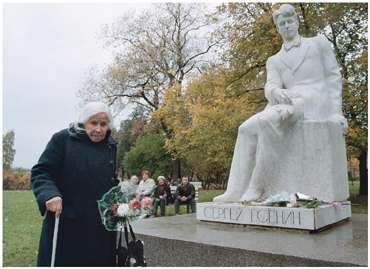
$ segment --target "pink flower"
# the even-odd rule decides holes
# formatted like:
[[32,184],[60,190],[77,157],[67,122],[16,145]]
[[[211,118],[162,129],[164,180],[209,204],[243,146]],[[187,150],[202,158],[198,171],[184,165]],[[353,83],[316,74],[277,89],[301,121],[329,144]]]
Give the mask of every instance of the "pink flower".
[[332,206],[337,209],[340,208],[342,208],[342,204],[339,202],[332,202]]
[[144,197],[141,202],[143,208],[145,209],[149,209],[151,208],[152,200],[150,197]]
[[141,206],[140,201],[137,199],[135,198],[129,201],[129,207],[132,209],[139,209]]

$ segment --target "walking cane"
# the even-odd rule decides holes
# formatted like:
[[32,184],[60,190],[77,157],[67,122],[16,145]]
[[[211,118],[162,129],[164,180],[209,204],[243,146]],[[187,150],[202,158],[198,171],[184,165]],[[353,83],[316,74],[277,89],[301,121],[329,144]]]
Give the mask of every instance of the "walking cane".
[[53,237],[52,252],[51,263],[51,267],[54,267],[55,265],[55,260],[56,250],[58,234],[59,222],[59,216],[55,215],[55,219],[54,232]]

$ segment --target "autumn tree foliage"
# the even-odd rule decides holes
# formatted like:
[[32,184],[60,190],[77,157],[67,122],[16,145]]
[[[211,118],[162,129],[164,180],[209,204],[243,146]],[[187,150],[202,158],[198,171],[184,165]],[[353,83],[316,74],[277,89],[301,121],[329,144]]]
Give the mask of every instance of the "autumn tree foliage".
[[166,144],[166,149],[176,148],[180,158],[185,159],[192,169],[197,178],[202,179],[207,187],[212,183],[219,185],[225,186],[233,152],[238,126],[247,118],[254,114],[256,110],[261,109],[260,103],[255,102],[256,94],[245,94],[241,95],[235,94],[233,90],[226,89],[229,81],[225,80],[226,72],[221,66],[220,69],[204,74],[189,85],[185,93],[180,94],[181,89],[175,86],[166,92],[166,105],[155,113],[155,117],[163,117],[168,125],[173,129],[175,134],[172,139],[167,139]]

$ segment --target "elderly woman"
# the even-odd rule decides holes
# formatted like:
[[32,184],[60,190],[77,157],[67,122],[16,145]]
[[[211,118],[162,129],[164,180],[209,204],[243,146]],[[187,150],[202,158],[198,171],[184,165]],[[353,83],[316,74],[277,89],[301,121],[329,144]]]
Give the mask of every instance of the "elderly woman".
[[171,198],[171,191],[164,176],[159,176],[157,179],[158,183],[154,190],[153,197],[154,201],[153,208],[153,215],[157,217],[158,205],[160,208],[160,212],[161,216],[165,216],[165,210],[166,206]]
[[41,214],[45,216],[42,227],[37,266],[50,266],[55,215],[60,217],[58,238],[55,261],[55,266],[114,266],[115,233],[106,231],[102,224],[97,205],[97,200],[112,187],[118,184],[115,171],[116,153],[116,143],[111,136],[112,117],[108,108],[105,104],[98,102],[90,102],[82,109],[78,121],[70,127],[54,134],[47,145],[38,162],[32,169],[31,174],[32,189],[36,197]]

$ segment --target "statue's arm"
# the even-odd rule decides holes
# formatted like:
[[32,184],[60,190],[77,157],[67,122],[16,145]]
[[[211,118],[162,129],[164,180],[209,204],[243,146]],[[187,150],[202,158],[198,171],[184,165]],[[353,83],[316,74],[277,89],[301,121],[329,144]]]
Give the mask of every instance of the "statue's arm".
[[266,67],[267,76],[266,83],[264,89],[265,96],[269,103],[273,105],[285,103],[283,104],[291,104],[291,101],[285,89],[283,89],[283,83],[280,75],[278,70],[273,61],[272,57],[271,57],[267,60]]
[[325,73],[327,89],[329,92],[331,99],[333,103],[333,108],[332,113],[338,115],[343,116],[342,109],[342,80],[340,70],[330,43],[324,36],[320,35],[317,38],[320,47],[322,59],[323,61]]
[[320,48],[323,61],[326,80],[326,86],[332,101],[332,114],[329,119],[340,123],[345,131],[348,127],[347,120],[344,118],[342,110],[342,79],[339,67],[333,50],[329,41],[323,36],[319,35],[317,38]]

